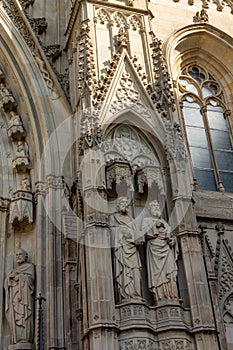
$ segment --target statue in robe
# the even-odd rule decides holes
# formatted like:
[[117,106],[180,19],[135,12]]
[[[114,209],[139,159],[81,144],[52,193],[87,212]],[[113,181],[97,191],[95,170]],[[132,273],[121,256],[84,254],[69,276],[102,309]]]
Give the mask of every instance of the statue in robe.
[[[28,262],[28,255],[26,251],[21,248],[19,248],[16,253],[16,257],[17,265],[12,272],[8,274],[5,280],[5,313],[9,324],[11,339],[11,344],[16,344],[20,346],[25,343],[30,344],[33,342],[34,330],[34,321],[33,317],[34,301],[34,265]],[[30,348],[29,344],[27,348]]]
[[132,299],[141,299],[141,264],[138,247],[139,244],[137,236],[138,231],[133,220],[128,214],[128,199],[125,197],[119,197],[117,205],[117,212],[110,216],[109,221],[112,234],[112,238],[114,261],[114,271],[116,287],[120,300]]
[[146,255],[147,261],[148,283],[149,290],[152,292],[156,301],[167,299],[178,299],[178,294],[176,278],[177,278],[177,265],[176,261],[178,256],[178,247],[176,239],[172,234],[170,225],[165,220],[161,218],[161,212],[159,204],[156,200],[149,203],[148,208],[150,215],[149,217],[144,218],[142,225],[142,232],[145,232],[146,240]]

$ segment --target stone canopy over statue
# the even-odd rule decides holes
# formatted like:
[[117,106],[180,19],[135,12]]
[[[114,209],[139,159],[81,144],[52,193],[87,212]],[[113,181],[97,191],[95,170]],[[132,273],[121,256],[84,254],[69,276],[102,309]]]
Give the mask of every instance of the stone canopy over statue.
[[130,299],[141,299],[141,264],[138,247],[137,238],[137,228],[132,219],[128,213],[128,199],[125,197],[120,197],[117,202],[116,213],[111,215],[109,221],[112,234],[112,238],[114,261],[114,274],[117,292],[119,296],[120,301]]
[[5,310],[7,319],[9,324],[11,339],[11,344],[8,349],[33,349],[34,325],[33,313],[34,305],[34,265],[28,262],[28,255],[26,251],[21,248],[19,248],[16,253],[16,257],[17,265],[12,272],[8,274],[5,280]]
[[148,285],[149,289],[153,294],[156,301],[165,300],[178,299],[178,293],[176,280],[177,274],[177,264],[176,262],[178,254],[178,249],[176,239],[172,234],[170,225],[165,220],[161,218],[161,212],[159,204],[156,200],[149,203],[148,208],[150,215],[149,217],[144,218],[142,225],[142,232],[145,232],[147,242],[146,245],[146,255],[148,278]]

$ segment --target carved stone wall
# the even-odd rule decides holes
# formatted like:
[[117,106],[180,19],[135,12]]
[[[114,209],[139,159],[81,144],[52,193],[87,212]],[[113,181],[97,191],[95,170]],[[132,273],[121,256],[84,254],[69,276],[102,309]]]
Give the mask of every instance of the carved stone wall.
[[[224,115],[231,134],[233,129],[232,115],[233,57],[232,32],[233,5],[231,0],[150,0],[114,0],[100,1],[2,0],[0,8],[1,32],[0,43],[0,304],[0,350],[43,348],[47,349],[86,350],[231,350],[233,346],[233,292],[232,219],[233,197],[231,193],[200,190],[194,180],[190,153],[187,148],[187,139],[178,93],[178,78],[184,67],[196,64],[209,68],[224,93],[227,109]],[[17,287],[17,262],[13,256],[20,244],[28,253],[31,266],[35,265],[36,277],[25,304],[20,304],[20,312],[14,313],[18,304],[30,289],[25,290],[26,275],[22,274],[22,292],[14,305],[8,323],[5,316],[9,299],[3,287],[7,277],[9,290]],[[157,285],[149,263],[148,242],[155,244],[160,238],[170,259],[159,272],[169,269],[165,275],[168,279]],[[39,293],[47,299],[43,302],[44,323],[38,316],[39,303],[37,298],[32,325],[26,324],[25,332],[35,329],[35,335],[14,340],[25,318],[21,306],[29,310],[31,297],[38,297]],[[159,202],[161,213],[151,215],[148,204],[155,199]],[[150,216],[154,216],[154,226],[147,228],[143,227],[142,222],[153,223]],[[118,197],[124,197],[125,207],[119,209]],[[38,335],[43,328],[43,341]],[[216,98],[221,102],[222,95],[216,94]]]

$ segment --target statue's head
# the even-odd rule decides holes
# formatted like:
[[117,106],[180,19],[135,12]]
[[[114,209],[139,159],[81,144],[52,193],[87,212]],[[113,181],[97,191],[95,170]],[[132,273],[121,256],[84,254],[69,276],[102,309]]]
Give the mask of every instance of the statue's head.
[[161,215],[161,211],[159,202],[156,200],[151,201],[148,205],[148,209],[151,215],[155,217],[158,217],[158,219]]
[[15,255],[16,255],[16,260],[19,265],[20,265],[27,261],[28,259],[28,254],[25,250],[20,247],[21,248],[18,248]]
[[116,210],[119,212],[127,213],[128,211],[128,204],[129,206],[128,198],[126,197],[119,197],[117,201]]

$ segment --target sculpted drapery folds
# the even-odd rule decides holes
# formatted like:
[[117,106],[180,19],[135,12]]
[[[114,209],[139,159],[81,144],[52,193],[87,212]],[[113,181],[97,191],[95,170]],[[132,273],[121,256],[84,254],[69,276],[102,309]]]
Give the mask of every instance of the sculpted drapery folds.
[[28,258],[28,253],[21,248],[20,247],[16,253],[16,260],[18,265],[14,269],[14,270],[8,274],[5,280],[5,291],[6,295],[5,308],[6,316],[9,323],[11,338],[11,344],[28,343],[32,343],[33,339],[33,318],[34,296],[34,265],[27,262]]
[[110,216],[110,224],[112,235],[112,240],[114,256],[114,274],[117,292],[120,300],[136,298],[136,299],[141,298],[141,265],[138,247],[137,244],[137,229],[132,218],[128,214],[128,199],[125,197],[119,197],[117,205],[117,212]]
[[178,299],[178,294],[176,281],[177,273],[177,266],[176,262],[178,254],[178,249],[176,239],[171,232],[171,228],[166,221],[161,218],[161,212],[159,204],[156,200],[149,203],[148,208],[150,215],[149,217],[144,218],[142,225],[142,231],[145,232],[147,241],[146,248],[148,279],[148,285],[149,289],[154,295],[156,301],[167,299]]

